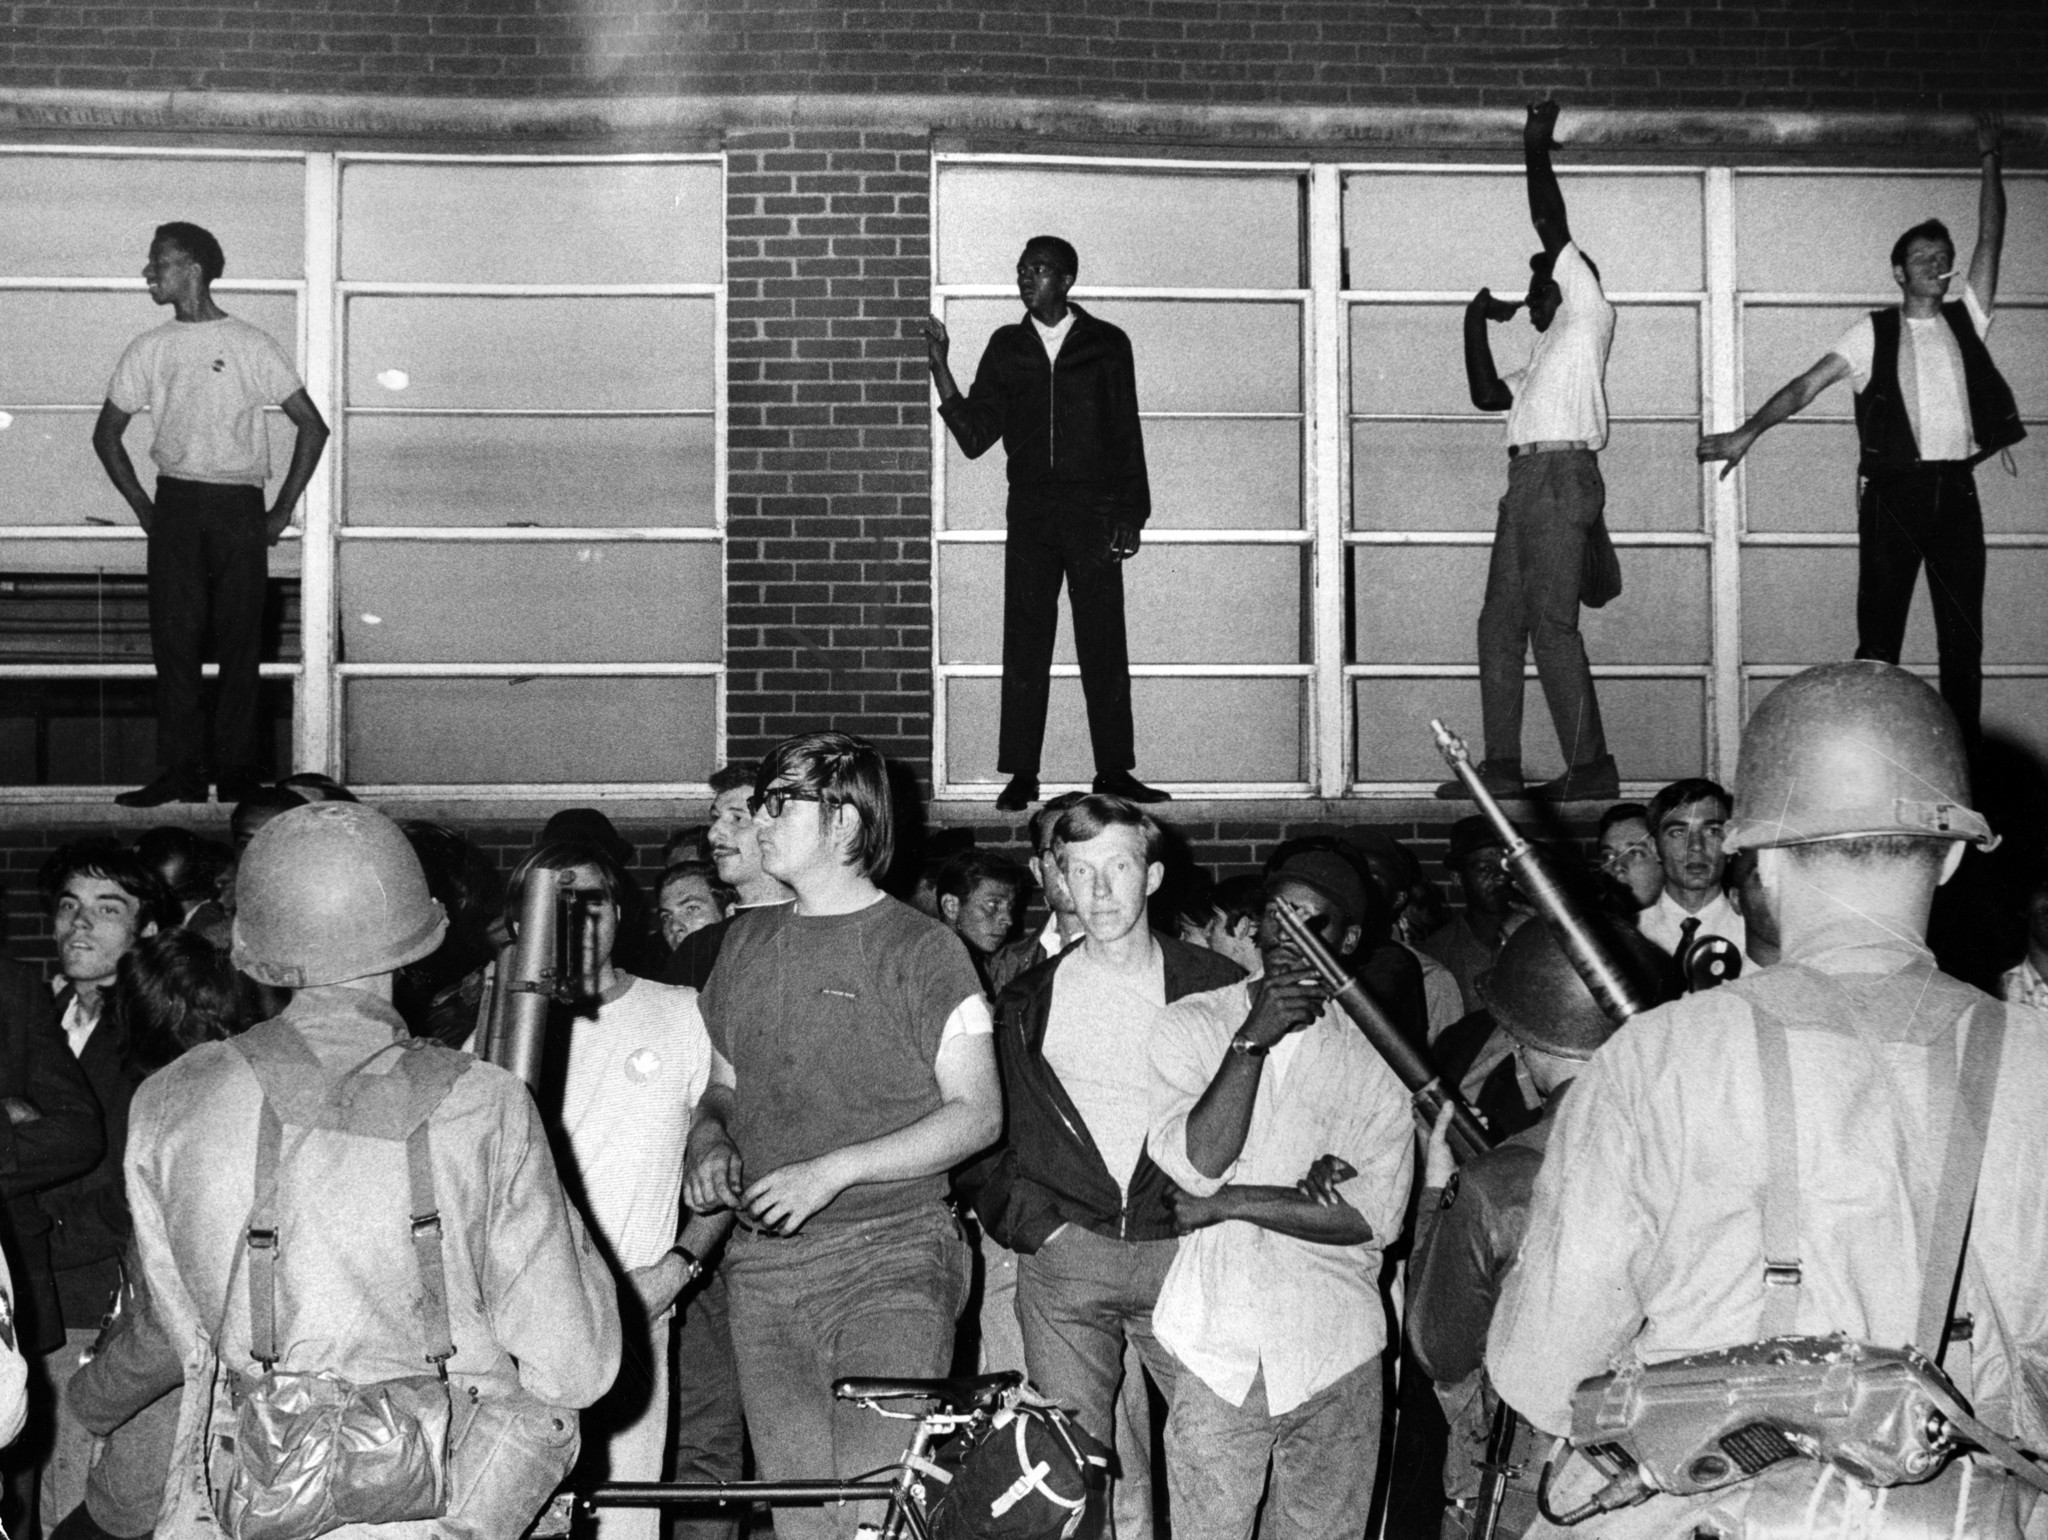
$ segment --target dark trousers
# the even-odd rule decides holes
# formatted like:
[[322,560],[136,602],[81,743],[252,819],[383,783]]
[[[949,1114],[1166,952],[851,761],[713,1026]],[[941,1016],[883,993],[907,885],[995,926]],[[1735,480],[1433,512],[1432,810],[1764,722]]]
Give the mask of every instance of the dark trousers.
[[211,622],[219,671],[213,739],[215,769],[249,769],[258,763],[257,701],[261,626],[267,575],[264,498],[262,488],[201,483],[160,476],[155,493],[155,512],[148,541],[148,582],[153,658],[157,674],[158,758],[160,768],[198,777],[207,763],[204,722],[201,713],[202,645]]
[[1971,469],[1964,462],[1938,462],[1918,468],[1867,476],[1859,503],[1858,658],[1898,664],[1919,569],[1925,565],[1938,646],[1940,690],[1972,747],[1977,741],[1982,693],[1982,627],[1986,556],[1981,509]]
[[1108,553],[1109,525],[1092,515],[1065,509],[1024,512],[1012,504],[1006,544],[1002,691],[998,770],[1006,775],[1038,774],[1048,705],[1059,596],[1063,582],[1070,588],[1076,648],[1097,774],[1129,770],[1136,766],[1121,563]]
[[1483,605],[1476,630],[1486,759],[1520,763],[1526,654],[1532,651],[1567,768],[1601,760],[1609,752],[1578,622],[1588,536],[1604,505],[1604,483],[1594,451],[1581,449],[1527,454],[1510,459],[1509,488],[1499,507]]

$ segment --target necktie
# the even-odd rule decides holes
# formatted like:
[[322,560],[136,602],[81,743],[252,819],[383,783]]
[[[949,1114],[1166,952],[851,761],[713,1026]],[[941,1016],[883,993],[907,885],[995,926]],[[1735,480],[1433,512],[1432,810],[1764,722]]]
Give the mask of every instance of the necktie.
[[1693,916],[1683,920],[1681,924],[1681,935],[1676,951],[1677,958],[1683,961],[1701,926],[1699,917]]

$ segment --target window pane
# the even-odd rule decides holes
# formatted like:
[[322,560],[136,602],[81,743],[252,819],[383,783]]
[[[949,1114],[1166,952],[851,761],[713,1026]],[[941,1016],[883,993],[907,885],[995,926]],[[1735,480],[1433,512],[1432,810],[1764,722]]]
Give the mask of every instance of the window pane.
[[[1293,679],[1198,679],[1142,677],[1132,680],[1134,726],[1139,772],[1149,780],[1169,782],[1290,783],[1303,780],[1301,680]],[[1000,681],[993,678],[947,679],[948,778],[952,784],[999,784],[1008,779],[995,769]],[[1048,783],[1089,783],[1095,769],[1078,678],[1053,679],[1041,776]]]
[[[31,538],[0,539],[0,573],[32,573],[123,574],[141,577],[146,571],[146,541],[140,538],[114,539],[41,539]],[[268,570],[272,579],[296,577],[300,569],[301,553],[299,540],[287,538],[268,552]]]
[[[1438,717],[1462,735],[1476,756],[1484,746],[1477,679],[1472,678],[1362,679],[1355,682],[1357,778],[1362,781],[1437,782],[1447,773],[1427,724]],[[1627,781],[1665,781],[1702,774],[1705,763],[1705,687],[1698,679],[1600,678],[1595,684],[1609,746]],[[1531,677],[1525,689],[1523,760],[1525,773],[1531,780],[1550,779],[1564,768],[1539,682]]]
[[[1295,411],[1301,410],[1300,309],[1297,304],[1204,301],[1107,300],[1095,314],[1128,332],[1133,350],[1142,412]],[[1020,320],[1020,307],[1009,301],[956,300],[946,303],[945,319],[953,338],[952,359],[963,388],[968,388],[991,333],[999,326]]]
[[720,549],[714,544],[536,542],[517,544],[358,541],[343,546],[339,586],[343,657],[350,662],[487,662],[713,661],[721,656],[723,606]]
[[[1753,413],[1786,381],[1805,371],[1831,350],[1851,324],[1869,311],[1862,308],[1748,306],[1742,310],[1743,413]],[[1851,418],[1854,398],[1846,380],[1828,389],[1807,408],[1804,416]]]
[[[1362,174],[1345,178],[1343,214],[1349,288],[1378,290],[1475,291],[1484,285],[1505,296],[1522,297],[1529,281],[1528,257],[1541,248],[1529,220],[1523,176],[1516,173]],[[1608,293],[1692,291],[1703,287],[1701,186],[1697,176],[1578,175],[1560,174],[1574,236],[1596,264]],[[1658,232],[1655,241],[1641,238],[1645,229]]]
[[1302,187],[1298,175],[1195,175],[1106,170],[947,165],[940,170],[938,231],[941,284],[1010,283],[1025,242],[1037,234],[1059,234],[1077,247],[1083,283],[1118,287],[1297,288],[1305,285],[1301,272]]
[[350,405],[419,408],[632,410],[707,409],[713,405],[713,302],[708,298],[591,297],[529,298],[359,296],[348,301],[347,384]]
[[[1741,464],[1746,528],[1756,533],[1856,533],[1858,440],[1853,425],[1794,419],[1764,434]],[[1978,473],[1979,484],[1986,487],[1993,478]]]
[[527,522],[555,526],[710,526],[715,523],[714,423],[707,417],[550,418],[450,417],[407,415],[351,415],[348,422],[348,521],[357,525],[491,525]]
[[[1750,547],[1743,556],[1743,655],[1746,662],[1808,664],[1852,656],[1856,646],[1855,607],[1857,551],[1850,547],[1800,549]],[[2048,588],[2048,550],[2004,548],[1989,552],[1984,605],[1984,661],[1990,664],[2040,663],[2048,659],[2048,609],[2039,598]],[[1932,663],[1938,654],[1924,580],[1917,586],[1901,659],[1907,663]]]
[[[142,571],[142,546],[136,542],[132,570],[68,570],[59,564],[67,555],[56,542],[45,542],[40,550],[10,542],[0,572],[0,663],[151,663],[147,580]],[[275,577],[268,581],[260,655],[263,662],[298,662],[300,655],[299,585],[296,579]]]
[[[1378,530],[1491,531],[1507,481],[1508,465],[1498,421],[1476,413],[1465,422],[1354,422],[1352,446],[1353,528]],[[1700,472],[1691,456],[1698,431],[1689,424],[1614,422],[1598,463],[1607,486],[1606,519],[1611,532],[1700,530]]]
[[341,276],[346,280],[535,283],[716,283],[721,277],[722,174],[716,163],[656,164],[467,165],[358,162],[343,167]]
[[156,225],[175,219],[200,224],[221,241],[230,278],[295,278],[301,275],[304,224],[303,161],[0,155],[0,203],[9,213],[0,226],[0,271],[13,276],[139,277]]
[[[1462,353],[1462,306],[1440,304],[1372,304],[1351,309],[1351,409],[1354,413],[1461,414],[1472,412]],[[1608,407],[1611,415],[1697,413],[1699,395],[1698,310],[1691,306],[1620,306],[1606,373]],[[1494,357],[1503,376],[1526,366],[1537,335],[1531,327],[1519,322],[1494,329]]]
[[[1384,546],[1355,549],[1354,632],[1357,660],[1368,663],[1475,663],[1476,629],[1491,552],[1486,546],[1418,547]],[[1581,628],[1592,663],[1690,664],[1708,661],[1707,554],[1703,548],[1631,547],[1619,551],[1625,591],[1602,610],[1581,610]]]
[[[1151,529],[1300,529],[1302,521],[1301,430],[1298,422],[1281,420],[1152,418],[1143,425],[1152,497]],[[946,473],[946,527],[953,529],[1003,528],[1008,490],[1003,452],[997,447],[976,461],[968,461],[949,437]]]
[[[147,679],[0,679],[0,786],[137,786],[157,774],[155,747],[155,681]],[[259,732],[276,766],[291,765],[292,680],[267,680],[258,690]],[[202,696],[210,713],[213,682],[208,680]]]
[[[1305,553],[1297,546],[1185,546],[1154,543],[1124,564],[1126,627],[1131,660],[1142,663],[1231,662],[1300,662]],[[941,660],[948,663],[1000,663],[1003,607],[1003,546],[976,544],[941,548]],[[1056,661],[1074,662],[1070,600],[1061,597]]]
[[355,679],[345,682],[346,780],[358,785],[601,782],[703,782],[715,766],[714,681],[707,678],[528,678],[518,679]]
[[[1932,216],[1945,221],[1959,243],[1965,265],[1975,238],[1978,182],[1974,167],[1958,176],[1842,175],[1737,175],[1734,188],[1739,286],[1764,292],[1895,293],[1888,256],[1900,233]],[[2009,207],[2000,289],[2007,294],[2048,292],[2048,184],[2034,177],[2006,178]]]
[[[0,338],[0,403],[10,408],[20,405],[99,405],[121,354],[136,336],[170,320],[169,311],[156,308],[138,288],[137,292],[0,291]],[[271,335],[290,359],[297,360],[296,299],[290,294],[223,292],[218,297],[223,309]]]

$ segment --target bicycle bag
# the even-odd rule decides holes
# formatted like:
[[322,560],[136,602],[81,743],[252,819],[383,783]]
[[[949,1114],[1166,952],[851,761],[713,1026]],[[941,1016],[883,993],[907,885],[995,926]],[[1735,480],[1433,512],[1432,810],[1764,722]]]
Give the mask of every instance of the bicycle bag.
[[957,1472],[930,1512],[930,1540],[1070,1540],[1079,1526],[1092,1492],[1099,1502],[1110,1466],[1108,1452],[1058,1407],[1020,1401],[997,1412],[985,1427],[962,1435]]

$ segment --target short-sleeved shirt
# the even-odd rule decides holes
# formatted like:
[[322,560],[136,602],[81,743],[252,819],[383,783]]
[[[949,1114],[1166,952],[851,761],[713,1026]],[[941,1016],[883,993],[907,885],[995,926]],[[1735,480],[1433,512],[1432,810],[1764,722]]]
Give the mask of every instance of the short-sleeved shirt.
[[[1940,314],[1924,319],[1902,317],[1898,370],[1902,395],[1923,461],[1964,460],[1975,454],[1961,354],[1953,332]],[[1868,387],[1875,354],[1875,326],[1867,313],[1850,326],[1830,351],[1849,365],[1852,390],[1860,394]],[[1988,333],[1991,315],[1966,285],[1963,298],[1965,309],[1980,338]]]
[[[965,944],[947,927],[889,896],[853,914],[806,916],[790,905],[747,911],[734,919],[699,1005],[714,1045],[734,1071],[734,1110],[730,1130],[749,1183],[781,1167],[900,1131],[942,1105],[934,1065],[950,1019],[969,1000],[986,1020],[981,984]],[[808,1222],[811,1227],[898,1217],[943,1199],[945,1175],[851,1186]]]
[[1552,274],[1561,292],[1560,305],[1548,329],[1539,334],[1526,367],[1502,377],[1515,393],[1507,418],[1508,444],[1580,441],[1597,450],[1604,447],[1609,429],[1603,377],[1614,334],[1616,314],[1598,279],[1575,243],[1567,243],[1554,258]]
[[108,388],[107,400],[127,415],[149,412],[155,427],[150,455],[163,475],[217,484],[263,486],[270,475],[270,456],[263,409],[283,402],[304,387],[288,357],[268,333],[229,315],[213,321],[165,323],[136,338],[122,354]]

